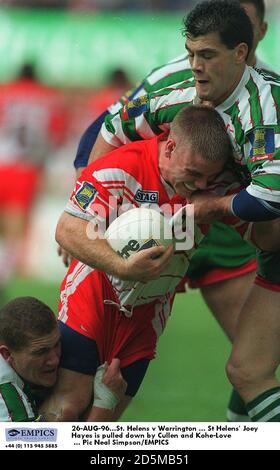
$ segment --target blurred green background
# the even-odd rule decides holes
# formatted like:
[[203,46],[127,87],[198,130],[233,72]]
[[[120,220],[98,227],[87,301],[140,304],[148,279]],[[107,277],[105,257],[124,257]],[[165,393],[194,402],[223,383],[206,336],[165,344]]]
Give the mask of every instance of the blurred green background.
[[[128,74],[132,82],[142,78],[154,68],[184,53],[184,39],[182,35],[183,17],[187,12],[134,12],[118,11],[113,13],[95,12],[78,13],[73,11],[45,10],[0,9],[0,81],[10,80],[15,75],[21,63],[28,62],[35,62],[42,79],[49,84],[64,86],[101,86],[105,78],[114,68],[123,68]],[[269,29],[265,38],[260,44],[258,50],[259,57],[280,72],[278,49],[280,41],[279,16],[268,16]]]

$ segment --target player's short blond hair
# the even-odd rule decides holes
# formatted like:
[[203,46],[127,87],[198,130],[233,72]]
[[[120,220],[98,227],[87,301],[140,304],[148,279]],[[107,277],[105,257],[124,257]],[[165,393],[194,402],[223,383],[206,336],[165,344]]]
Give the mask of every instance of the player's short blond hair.
[[39,338],[52,333],[57,326],[57,320],[52,310],[45,304],[39,300],[33,297],[18,297],[10,302],[0,309],[0,344],[5,344],[10,350],[19,351],[25,349],[34,338]]
[[225,161],[233,155],[233,151],[231,143],[225,127],[224,121],[215,109],[211,107],[199,105],[200,106],[189,106],[181,109],[172,122],[170,129],[170,136],[175,140],[177,148],[182,149],[182,147],[188,148],[195,153],[199,153],[204,159],[214,162],[221,161]]

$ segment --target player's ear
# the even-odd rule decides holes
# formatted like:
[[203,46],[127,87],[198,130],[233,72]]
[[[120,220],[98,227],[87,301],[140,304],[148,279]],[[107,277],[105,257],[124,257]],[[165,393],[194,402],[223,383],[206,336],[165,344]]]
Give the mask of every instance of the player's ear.
[[248,46],[245,42],[238,44],[235,49],[235,62],[239,64],[242,63],[246,62],[246,60],[248,52]]
[[2,356],[5,360],[9,362],[10,358],[11,358],[11,354],[7,346],[5,345],[0,345],[0,355],[2,355]]
[[265,37],[268,27],[267,21],[266,23],[265,21],[263,22],[262,23],[260,27],[260,36],[259,40],[261,40]]
[[168,138],[166,142],[165,149],[165,156],[168,158],[170,158],[172,153],[176,146],[175,140],[173,138],[169,137]]

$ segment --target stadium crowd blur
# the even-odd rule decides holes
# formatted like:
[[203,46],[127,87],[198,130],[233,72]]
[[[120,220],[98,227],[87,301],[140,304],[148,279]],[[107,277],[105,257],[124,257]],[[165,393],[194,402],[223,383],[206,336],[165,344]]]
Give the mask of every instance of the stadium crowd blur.
[[13,81],[0,84],[0,218],[1,222],[0,265],[0,305],[5,301],[5,287],[15,275],[28,275],[30,256],[30,220],[32,220],[32,211],[42,196],[46,192],[58,195],[60,191],[65,197],[71,186],[74,173],[72,163],[80,136],[86,127],[113,102],[132,86],[125,72],[120,69],[113,70],[104,81],[104,87],[95,90],[83,89],[57,89],[42,83],[36,72],[36,64],[24,64]]
[[[46,264],[43,270],[46,277],[53,278],[52,259],[49,250],[55,252],[54,229],[58,217],[73,185],[74,173],[73,162],[80,137],[88,125],[135,83],[123,66],[114,65],[103,78],[103,86],[98,89],[81,87],[71,88],[56,88],[55,82],[50,86],[44,79],[42,72],[37,74],[37,63],[30,59],[30,63],[20,63],[11,82],[0,84],[0,287],[0,305],[5,302],[5,290],[7,285],[14,276],[40,275],[40,265],[44,251]],[[155,11],[163,12],[172,11],[184,14],[196,4],[196,0],[105,0],[20,0],[0,0],[0,6],[8,8],[34,8],[65,9],[70,12],[106,12],[120,10],[132,12],[139,10],[144,12]],[[267,7],[275,7],[280,0],[267,0]],[[63,277],[64,271],[61,263],[61,269],[55,277],[58,281]],[[42,246],[48,246],[48,250],[44,250]],[[155,63],[155,67],[163,64]]]
[[192,7],[196,3],[195,0],[106,0],[106,2],[103,0],[23,0],[0,0],[0,5],[7,6],[34,8],[63,8],[85,11],[102,10],[110,11],[126,9],[124,10],[176,10],[180,9],[184,10]]
[[[185,11],[191,9],[199,1],[195,0],[105,0],[107,1],[101,0],[0,0],[0,6],[22,8],[53,8],[84,11],[112,11],[121,10],[164,11],[173,11],[180,10]],[[277,8],[280,4],[280,0],[266,0],[266,8],[268,11],[272,8]]]

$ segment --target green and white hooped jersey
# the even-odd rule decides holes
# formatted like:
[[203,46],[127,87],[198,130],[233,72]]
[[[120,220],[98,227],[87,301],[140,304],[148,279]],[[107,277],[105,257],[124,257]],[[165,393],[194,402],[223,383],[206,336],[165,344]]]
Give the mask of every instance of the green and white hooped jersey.
[[[139,82],[135,89],[128,91],[120,100],[109,107],[108,110],[111,114],[117,113],[128,101],[128,97],[133,94],[133,100],[148,93],[154,92],[172,85],[177,84],[192,77],[192,71],[187,52],[169,61],[168,63],[156,68],[141,82]],[[275,73],[269,65],[257,58],[255,68],[262,69],[268,72]]]
[[[229,98],[216,108],[224,120],[227,130],[235,151],[235,160],[241,173],[250,177],[250,183],[246,190],[253,196],[267,201],[280,202],[280,77],[246,66],[242,77],[237,87]],[[169,128],[169,125],[179,110],[198,101],[196,94],[194,77],[192,77],[182,82],[141,97],[127,104],[115,116],[108,115],[102,127],[102,135],[107,142],[117,147],[131,141],[151,138]]]
[[0,422],[14,422],[35,421],[37,417],[34,405],[31,402],[24,390],[24,384],[22,380],[4,359],[0,354]]
[[192,73],[187,52],[162,66],[155,68],[143,81],[139,83],[134,90],[131,90],[117,102],[108,108],[108,111],[112,114],[117,113],[121,108],[123,106],[128,103],[129,98],[132,94],[134,99],[147,94],[175,84],[185,80],[192,76]]

